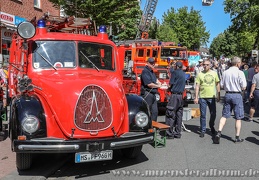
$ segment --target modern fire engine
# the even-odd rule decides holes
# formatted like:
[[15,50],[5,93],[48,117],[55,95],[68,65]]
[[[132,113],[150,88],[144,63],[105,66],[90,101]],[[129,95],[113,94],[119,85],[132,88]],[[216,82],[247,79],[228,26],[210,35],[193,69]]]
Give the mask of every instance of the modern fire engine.
[[136,94],[128,94],[124,92],[122,70],[124,69],[123,64],[120,60],[116,45],[108,39],[105,26],[100,26],[97,36],[88,35],[94,28],[90,19],[49,17],[37,21],[37,27],[29,22],[24,22],[18,25],[17,32],[13,37],[10,49],[9,76],[9,97],[10,101],[9,124],[9,135],[12,143],[11,147],[16,154],[16,165],[19,170],[30,169],[34,153],[74,153],[76,163],[106,160],[112,159],[114,149],[120,149],[124,155],[130,158],[135,158],[141,151],[143,144],[152,143],[154,137],[149,109],[144,99]]
[[[159,106],[166,106],[170,96],[170,91],[168,91],[167,84],[169,84],[169,75],[170,62],[174,61],[182,61],[184,65],[188,65],[187,52],[187,47],[182,47],[176,46],[166,43],[161,43],[156,40],[148,39],[142,39],[140,40],[125,41],[123,42],[117,43],[120,59],[125,59],[124,74],[124,84],[123,82],[125,92],[128,93],[140,94],[141,84],[140,76],[148,58],[152,56],[155,60],[156,65],[153,70],[160,81],[163,85],[158,91],[159,92],[156,96]],[[183,95],[186,103],[192,99],[192,96],[188,85]]]

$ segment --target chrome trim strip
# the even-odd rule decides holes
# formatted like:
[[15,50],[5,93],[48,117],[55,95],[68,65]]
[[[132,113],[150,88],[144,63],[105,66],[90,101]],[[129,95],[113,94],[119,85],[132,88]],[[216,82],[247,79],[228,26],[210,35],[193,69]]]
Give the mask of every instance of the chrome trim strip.
[[62,139],[31,139],[31,141],[38,142],[63,142],[66,140]]
[[132,137],[137,136],[144,135],[147,133],[141,132],[128,132],[123,134],[119,137],[125,138],[128,137]]
[[18,149],[21,150],[60,150],[58,151],[63,150],[75,150],[79,149],[79,145],[18,145]]
[[127,146],[129,145],[133,145],[137,143],[141,143],[148,142],[152,140],[153,140],[153,136],[149,136],[151,137],[140,138],[142,139],[136,139],[124,141],[114,142],[110,143],[110,147],[114,148],[115,147],[119,147],[127,145]]

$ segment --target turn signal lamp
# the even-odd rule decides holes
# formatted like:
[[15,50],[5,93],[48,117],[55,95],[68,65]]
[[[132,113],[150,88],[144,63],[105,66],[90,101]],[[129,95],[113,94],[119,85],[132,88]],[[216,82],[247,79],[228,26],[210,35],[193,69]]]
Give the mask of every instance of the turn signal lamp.
[[18,35],[22,37],[23,39],[27,39],[31,38],[35,35],[36,31],[36,30],[33,24],[29,22],[21,22],[17,27],[17,31]]
[[18,140],[22,140],[20,141],[26,140],[26,136],[22,135],[20,136],[18,136]]

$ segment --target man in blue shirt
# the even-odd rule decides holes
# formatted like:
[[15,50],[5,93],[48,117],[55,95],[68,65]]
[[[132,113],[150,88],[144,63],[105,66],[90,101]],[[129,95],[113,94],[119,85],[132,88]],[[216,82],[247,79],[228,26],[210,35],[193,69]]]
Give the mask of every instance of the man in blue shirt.
[[184,103],[183,99],[182,94],[185,88],[185,73],[182,69],[183,65],[179,60],[175,65],[176,69],[173,72],[171,76],[169,84],[170,86],[171,96],[166,108],[166,113],[165,120],[166,124],[170,126],[170,128],[166,131],[167,133],[167,138],[170,139],[177,138],[181,138],[181,127],[182,123],[183,107]]
[[148,58],[147,63],[142,72],[141,77],[141,95],[146,101],[149,106],[149,107],[151,114],[151,118],[153,121],[157,121],[158,111],[157,103],[155,94],[159,93],[157,89],[161,87],[161,83],[156,77],[155,72],[154,74],[153,69],[155,66],[155,60],[152,58]]

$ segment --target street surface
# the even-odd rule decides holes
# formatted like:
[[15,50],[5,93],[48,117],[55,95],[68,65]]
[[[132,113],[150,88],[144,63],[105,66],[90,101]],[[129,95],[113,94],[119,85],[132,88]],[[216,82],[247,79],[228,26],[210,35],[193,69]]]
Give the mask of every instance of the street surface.
[[[235,136],[235,122],[233,118],[228,119],[226,124],[222,132],[222,137],[219,145],[213,143],[209,128],[204,138],[199,138],[199,118],[194,118],[188,121],[184,121],[185,125],[192,132],[182,132],[182,139],[167,140],[167,147],[156,148],[148,144],[143,147],[141,155],[136,159],[128,159],[123,157],[119,151],[114,151],[114,159],[110,161],[97,162],[77,164],[74,163],[74,154],[55,155],[51,154],[36,156],[32,169],[27,171],[17,172],[15,165],[15,154],[10,151],[10,139],[0,142],[0,179],[3,180],[39,180],[47,179],[51,180],[58,179],[64,180],[77,179],[108,179],[135,179],[137,180],[145,178],[154,179],[171,179],[174,177],[181,177],[181,179],[243,179],[258,179],[259,175],[259,153],[258,149],[259,141],[259,117],[257,112],[254,122],[242,121],[241,137],[246,140],[240,144],[235,144],[232,140]],[[219,120],[221,116],[222,105],[221,102],[217,104],[217,109],[216,130],[218,127]],[[159,117],[159,122],[165,122],[162,111]],[[198,105],[190,104],[189,107],[198,107]],[[246,105],[246,111],[250,108]],[[225,95],[222,91],[221,95]]]

